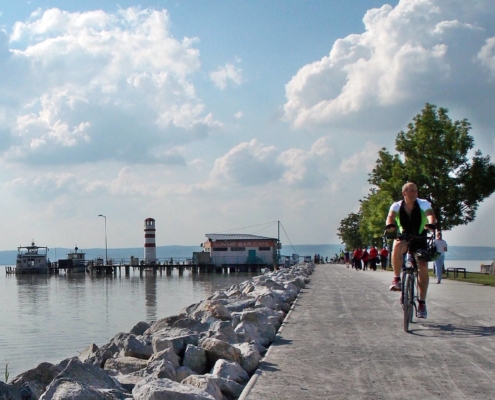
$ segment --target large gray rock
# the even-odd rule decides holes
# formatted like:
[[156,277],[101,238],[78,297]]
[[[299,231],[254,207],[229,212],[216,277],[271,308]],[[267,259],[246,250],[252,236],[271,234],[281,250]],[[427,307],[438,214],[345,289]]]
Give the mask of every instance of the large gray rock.
[[67,363],[56,365],[44,362],[40,364],[36,367],[16,376],[11,383],[15,388],[19,390],[22,388],[25,393],[30,392],[35,398],[39,398],[43,392],[45,392],[46,388],[65,367]]
[[170,362],[173,366],[176,369],[180,367],[180,359],[178,355],[174,352],[173,348],[169,348],[164,350],[157,353],[154,353],[147,363],[151,363],[160,360],[166,360]]
[[243,369],[250,374],[254,372],[258,367],[261,357],[258,347],[253,343],[245,343],[233,345],[241,351],[241,359],[240,364]]
[[140,370],[147,367],[149,361],[133,357],[118,357],[108,359],[105,363],[104,369],[110,373],[108,374],[115,375],[121,374],[124,375],[129,374]]
[[176,370],[176,378],[177,382],[181,382],[188,377],[192,375],[197,375],[197,373],[186,366],[182,366],[177,369]]
[[276,334],[276,331],[274,326],[267,323],[262,325],[247,321],[243,321],[243,322],[236,326],[235,331],[237,334],[240,341],[245,342],[249,342],[254,341],[260,344],[265,347],[269,345],[274,339]]
[[144,332],[144,335],[152,335],[157,332],[163,329],[168,328],[172,328],[175,322],[186,317],[186,314],[178,314],[180,315],[171,316],[157,320]]
[[180,383],[190,385],[198,388],[208,393],[216,400],[223,400],[223,396],[220,389],[214,380],[205,375],[191,375],[185,379]]
[[133,334],[137,336],[143,335],[150,327],[150,324],[144,321],[140,321],[131,329],[129,333]]
[[117,344],[113,343],[108,343],[98,348],[94,354],[89,355],[84,361],[84,363],[97,366],[104,369],[104,365],[107,359],[114,357],[119,357],[120,349]]
[[145,342],[134,335],[129,333],[118,333],[113,339],[112,337],[111,343],[115,343],[118,347],[120,351],[120,355],[124,357],[132,357],[144,359],[146,360],[149,359],[153,352],[153,347]]
[[249,380],[249,376],[247,372],[236,362],[231,362],[221,359],[215,363],[211,373],[216,376],[223,377],[221,378],[229,379],[241,384],[245,383]]
[[252,298],[243,299],[228,303],[224,306],[232,313],[235,312],[239,312],[251,307],[255,307],[254,306],[257,300],[251,297]]
[[225,341],[232,344],[234,343],[238,343],[237,335],[230,321],[222,321],[218,320],[211,324],[210,328],[208,332],[209,336],[217,339]]
[[205,350],[208,363],[211,366],[215,364],[218,359],[224,359],[230,361],[240,362],[240,358],[241,354],[240,350],[236,348],[228,343],[217,339],[211,338],[207,338],[201,343],[201,347]]
[[204,349],[197,346],[191,345],[187,345],[184,355],[183,361],[183,365],[189,368],[193,371],[199,374],[205,373],[207,369],[207,362],[206,353]]
[[93,387],[82,382],[73,381],[66,379],[56,379],[49,387],[45,393],[41,396],[39,400],[59,400],[63,399],[80,400],[122,400],[130,397],[119,391],[104,389],[101,390]]
[[205,374],[205,376],[208,376],[211,380],[215,382],[220,389],[223,394],[228,398],[237,398],[241,396],[244,386],[234,381],[214,375],[210,374]]
[[219,301],[207,300],[201,302],[196,309],[191,315],[191,318],[200,320],[202,323],[206,323],[210,324],[218,320],[231,320],[231,312]]
[[78,399],[124,399],[130,396],[122,387],[119,382],[114,379],[105,371],[98,367],[86,363],[82,363],[76,356],[68,361],[68,363],[64,370],[52,381],[39,400]]
[[84,362],[90,358],[90,357],[95,355],[99,348],[96,344],[92,343],[87,348],[80,352],[78,357],[80,361]]
[[159,352],[168,348],[173,348],[176,354],[181,355],[185,349],[188,344],[198,345],[199,335],[196,331],[192,331],[187,329],[167,328],[169,329],[164,329],[154,334],[152,338],[152,348],[155,353]]
[[172,400],[216,400],[210,394],[193,386],[181,384],[167,379],[156,379],[150,378],[140,381],[135,387],[132,392],[134,400],[159,400],[163,399]]
[[22,400],[21,396],[18,389],[12,385],[8,385],[2,382],[0,382],[0,400]]

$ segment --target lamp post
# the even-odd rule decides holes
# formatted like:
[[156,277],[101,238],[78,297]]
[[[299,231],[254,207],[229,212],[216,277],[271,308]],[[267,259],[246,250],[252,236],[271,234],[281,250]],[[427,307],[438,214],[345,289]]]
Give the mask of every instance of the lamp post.
[[105,256],[106,254],[105,261],[105,265],[108,265],[108,258],[107,241],[107,229],[106,220],[106,216],[99,214],[98,217],[103,217],[105,221]]

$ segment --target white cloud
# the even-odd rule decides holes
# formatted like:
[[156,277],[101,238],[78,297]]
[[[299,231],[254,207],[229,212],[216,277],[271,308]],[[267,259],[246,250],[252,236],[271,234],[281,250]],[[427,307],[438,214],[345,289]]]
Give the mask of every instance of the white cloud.
[[[163,162],[153,158],[157,148],[175,146],[207,137],[210,131],[223,127],[197,98],[191,78],[200,68],[199,51],[193,47],[197,40],[193,38],[185,38],[181,42],[170,35],[168,12],[149,9],[128,8],[111,15],[101,11],[78,12],[72,13],[54,8],[44,11],[38,9],[27,22],[16,22],[10,36],[11,52],[7,62],[0,64],[0,69],[11,78],[0,83],[0,90],[14,94],[2,102],[6,114],[2,119],[7,122],[6,132],[16,139],[7,154],[10,159],[32,163],[86,162],[111,158],[128,162]],[[115,151],[115,143],[119,143],[119,150]]]
[[238,86],[243,83],[242,70],[234,67],[232,64],[226,64],[226,65],[217,69],[217,70],[210,73],[210,79],[214,82],[215,86],[222,90],[225,90],[229,81]]
[[236,113],[235,112],[234,117],[237,119],[241,119],[243,116],[243,112],[240,111]]
[[345,158],[340,165],[339,170],[344,173],[347,173],[359,171],[364,171],[369,173],[375,167],[378,156],[378,152],[383,147],[371,142],[367,142],[365,148],[361,151],[354,154],[349,157]]
[[490,70],[494,78],[495,76],[495,37],[491,37],[486,40],[486,44],[482,47],[477,56],[483,66]]
[[278,180],[282,176],[283,168],[277,161],[278,153],[275,147],[262,145],[255,138],[249,142],[244,142],[233,148],[226,154],[222,157],[216,160],[211,175],[213,181],[219,183],[248,186],[259,185]]
[[477,101],[482,104],[486,101],[493,103],[493,86],[486,85],[482,65],[493,73],[493,43],[490,38],[495,32],[495,11],[482,2],[466,2],[442,0],[403,0],[394,8],[387,4],[378,9],[369,10],[364,17],[365,32],[348,36],[335,42],[328,56],[302,67],[286,86],[287,101],[284,107],[284,119],[297,128],[322,127],[337,123],[363,131],[367,125],[362,123],[362,118],[368,118],[375,131],[406,115],[412,116],[426,101],[449,107],[454,104],[461,108],[471,105],[471,97],[465,95],[467,90],[476,92]]

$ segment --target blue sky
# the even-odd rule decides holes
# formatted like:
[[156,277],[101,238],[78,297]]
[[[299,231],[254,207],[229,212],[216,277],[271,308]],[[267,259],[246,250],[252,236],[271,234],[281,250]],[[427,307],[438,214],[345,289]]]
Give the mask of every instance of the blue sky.
[[[203,242],[205,233],[233,231],[277,236],[276,229],[242,228],[281,220],[293,244],[339,243],[336,232],[340,220],[359,208],[359,201],[368,191],[367,177],[382,146],[392,151],[395,138],[427,102],[448,108],[453,119],[469,119],[477,148],[494,158],[495,14],[490,1],[431,0],[373,1],[198,1],[37,1],[0,3],[0,74],[8,79],[0,80],[0,188],[1,251],[31,242],[52,247],[100,247],[104,241],[100,213],[107,216],[109,247],[136,247],[143,243],[143,220],[148,217],[156,218],[158,245],[189,245]],[[491,197],[480,206],[476,222],[443,235],[453,245],[494,245],[491,233],[495,222],[495,200]]]

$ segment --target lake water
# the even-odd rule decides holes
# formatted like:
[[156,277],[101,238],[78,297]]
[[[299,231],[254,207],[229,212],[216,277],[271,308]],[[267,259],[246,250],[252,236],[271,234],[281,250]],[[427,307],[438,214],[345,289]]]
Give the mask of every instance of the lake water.
[[[119,332],[127,332],[139,321],[151,321],[179,313],[182,308],[204,299],[217,290],[226,288],[251,278],[254,274],[193,274],[186,270],[181,276],[176,269],[169,275],[138,274],[131,270],[131,276],[118,275],[102,276],[82,274],[53,276],[39,275],[28,275],[24,276],[6,275],[4,269],[0,267],[0,380],[3,380],[4,364],[9,363],[10,380],[20,373],[32,368],[44,361],[56,363],[68,357],[75,356],[90,344],[103,345]],[[495,257],[495,248],[451,246],[447,254],[446,267],[465,267],[468,271],[479,272],[481,263],[490,264]],[[319,255],[330,258],[343,247],[341,245],[306,245],[284,246],[282,254]],[[189,254],[190,249],[186,249],[184,254]]]
[[103,345],[119,332],[127,332],[139,321],[152,321],[168,316],[178,314],[182,308],[204,299],[217,290],[226,288],[251,278],[253,274],[243,273],[221,274],[196,274],[186,271],[181,275],[175,269],[171,275],[146,273],[141,276],[131,270],[131,276],[74,274],[70,275],[5,275],[4,267],[0,269],[0,379],[4,380],[5,365],[7,362],[11,380],[20,373],[32,368],[45,361],[55,364],[68,357],[76,356],[91,343]]

